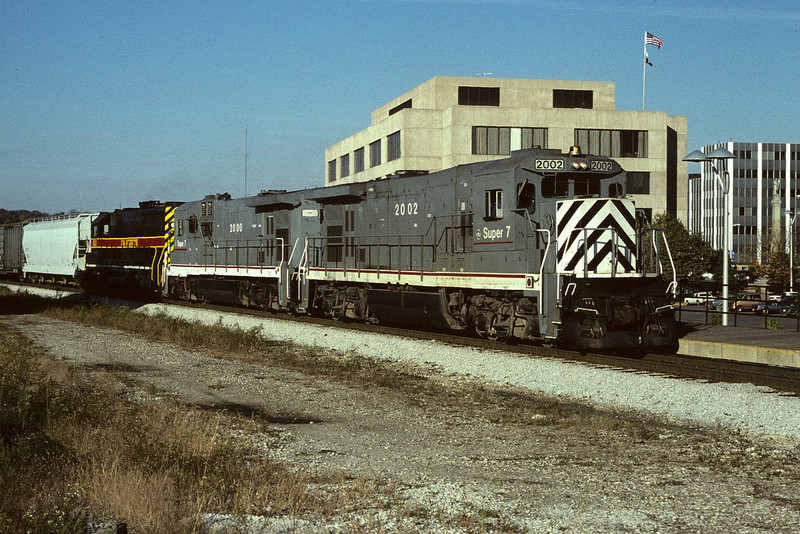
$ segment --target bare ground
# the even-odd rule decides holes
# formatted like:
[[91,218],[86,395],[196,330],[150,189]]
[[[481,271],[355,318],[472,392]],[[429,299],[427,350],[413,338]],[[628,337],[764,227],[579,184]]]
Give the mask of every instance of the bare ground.
[[[98,329],[32,315],[0,317],[0,323],[14,328],[48,350],[53,357],[89,369],[114,372],[136,396],[148,401],[163,395],[209,410],[226,410],[254,416],[265,423],[259,433],[232,428],[226,431],[299,471],[344,473],[343,479],[375,485],[375,501],[328,518],[296,516],[254,525],[267,531],[318,532],[451,532],[474,531],[553,532],[795,532],[800,521],[800,475],[798,442],[761,440],[719,430],[681,427],[631,414],[602,413],[576,403],[558,404],[564,400],[537,398],[536,393],[465,377],[449,376],[422,365],[396,363],[426,386],[435,383],[443,398],[474,390],[485,391],[498,402],[442,403],[429,396],[405,393],[368,383],[350,384],[266,365],[229,360],[135,337],[118,331]],[[497,410],[510,410],[529,401],[550,408],[518,418],[498,416]],[[231,525],[221,520],[215,526],[221,530]],[[335,493],[345,488],[321,488]]]

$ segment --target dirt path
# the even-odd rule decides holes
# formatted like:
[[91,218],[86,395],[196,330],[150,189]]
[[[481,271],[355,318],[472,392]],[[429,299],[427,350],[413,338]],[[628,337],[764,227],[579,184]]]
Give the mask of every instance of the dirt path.
[[[568,423],[533,416],[529,424],[496,424],[485,406],[460,411],[370,384],[354,386],[263,365],[224,360],[201,352],[190,352],[169,344],[151,342],[117,331],[92,328],[33,315],[0,317],[0,324],[16,329],[47,349],[54,357],[90,369],[112,370],[141,387],[140,394],[156,389],[160,394],[209,409],[224,409],[256,415],[268,423],[269,433],[241,438],[252,440],[272,457],[305,471],[340,471],[352,477],[367,477],[389,486],[396,505],[373,503],[360,511],[362,524],[379,525],[381,531],[405,531],[409,526],[384,510],[400,508],[424,530],[434,516],[441,531],[460,531],[466,514],[490,530],[545,532],[549,531],[638,532],[793,532],[800,523],[799,472],[795,443],[757,445],[743,438],[724,433],[698,432],[653,423],[650,428],[637,425],[597,425],[589,413],[583,422],[573,414]],[[338,528],[355,532],[352,512],[338,525],[302,524],[297,532],[322,532]],[[443,391],[457,392],[470,380],[414,369],[442,382]],[[533,393],[508,389],[503,394],[509,397]],[[484,386],[475,380],[471,387]]]

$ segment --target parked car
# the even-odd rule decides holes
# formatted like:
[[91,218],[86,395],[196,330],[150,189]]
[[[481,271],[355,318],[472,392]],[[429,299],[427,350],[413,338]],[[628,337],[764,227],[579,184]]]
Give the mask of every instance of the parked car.
[[[721,297],[715,300],[711,303],[711,308],[716,311],[723,311],[724,307],[724,301]],[[732,310],[734,302],[730,296],[728,299],[728,311]]]
[[[732,296],[728,298],[728,311],[733,311],[734,309],[739,312],[750,312],[754,311],[759,302],[763,300],[758,294],[750,293],[745,293],[735,297]],[[723,311],[723,302],[722,298],[713,301],[712,308],[717,311]]]
[[704,304],[707,302],[712,303],[717,297],[713,293],[709,292],[697,292],[692,295],[684,299],[684,303],[689,305],[694,304]]
[[760,294],[750,293],[745,293],[738,296],[738,297],[731,307],[740,312],[753,312],[763,299]]
[[788,314],[791,310],[793,305],[796,308],[800,303],[800,297],[793,296],[795,297],[784,297],[777,302],[759,303],[756,309],[756,313],[769,315],[776,314]]

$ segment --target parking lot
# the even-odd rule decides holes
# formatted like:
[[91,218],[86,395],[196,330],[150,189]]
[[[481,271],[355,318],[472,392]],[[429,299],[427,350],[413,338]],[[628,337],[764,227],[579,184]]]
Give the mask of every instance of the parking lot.
[[[800,332],[800,316],[789,316],[781,314],[764,314],[747,311],[740,312],[733,310],[728,313],[728,326],[741,326],[760,327],[769,329],[793,331]],[[679,321],[689,324],[720,324],[722,312],[714,308],[712,300],[707,304],[682,304],[676,308]]]

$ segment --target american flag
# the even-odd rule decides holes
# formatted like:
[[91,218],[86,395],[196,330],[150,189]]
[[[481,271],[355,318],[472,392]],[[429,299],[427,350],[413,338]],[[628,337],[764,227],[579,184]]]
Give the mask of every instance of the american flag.
[[646,32],[646,35],[645,44],[655,45],[656,47],[660,49],[663,44],[663,40],[648,32]]

